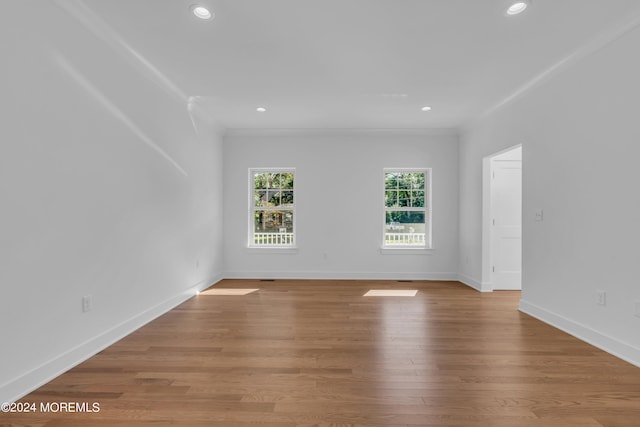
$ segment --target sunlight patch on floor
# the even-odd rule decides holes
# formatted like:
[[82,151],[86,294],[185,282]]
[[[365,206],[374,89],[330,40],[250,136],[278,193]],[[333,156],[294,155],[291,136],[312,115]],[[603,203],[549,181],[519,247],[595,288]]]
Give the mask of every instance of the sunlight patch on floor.
[[416,290],[370,290],[362,296],[395,296],[408,297],[412,297],[416,295],[418,291]]

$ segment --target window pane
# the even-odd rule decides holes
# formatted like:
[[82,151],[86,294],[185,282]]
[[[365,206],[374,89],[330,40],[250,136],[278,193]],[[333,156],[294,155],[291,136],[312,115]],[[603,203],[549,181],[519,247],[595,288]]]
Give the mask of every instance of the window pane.
[[413,200],[412,207],[423,207],[426,205],[424,204],[425,192],[423,191],[414,191],[413,194]]
[[292,173],[283,173],[281,178],[282,188],[285,189],[293,189],[294,187],[294,174]]
[[293,232],[293,212],[289,210],[259,210],[255,212],[255,231],[258,232],[272,233],[289,232]]
[[412,189],[417,190],[423,190],[425,185],[425,174],[423,173],[413,173],[408,175],[410,175],[410,180]]
[[266,191],[262,190],[255,190],[254,193],[254,206],[257,207],[262,207],[266,206]]
[[254,174],[254,188],[257,189],[266,189],[267,187],[267,174],[261,173],[258,173]]
[[398,184],[398,174],[394,173],[385,173],[385,189],[396,189]]
[[279,182],[278,175],[277,173],[268,173],[267,176],[267,182],[268,188],[272,188],[271,189],[279,187],[278,182]]
[[411,192],[409,191],[400,191],[398,194],[398,205],[396,206],[403,207],[411,207]]
[[265,246],[293,245],[293,211],[282,210],[274,211],[256,211],[254,215],[254,236],[253,241],[254,245]]
[[391,211],[386,212],[386,223],[389,224],[392,222],[396,222],[400,224],[424,224],[425,220],[425,211],[395,211],[391,210]]
[[281,174],[279,173],[275,173],[277,174],[273,174],[273,178],[272,187],[276,189],[279,189],[281,186]]
[[385,206],[388,207],[396,207],[398,206],[397,201],[397,191],[386,190],[385,193]]
[[283,206],[293,206],[294,200],[294,196],[293,191],[282,191],[281,194],[281,202]]
[[411,175],[413,174],[400,174],[398,180],[398,188],[408,190],[412,188]]
[[425,234],[426,230],[425,223],[425,212],[407,211],[386,211],[385,232],[385,245],[404,245],[425,246]]
[[266,193],[265,199],[266,201],[266,205],[264,206],[269,206],[271,207],[280,205],[280,192],[276,190],[268,190],[264,193]]

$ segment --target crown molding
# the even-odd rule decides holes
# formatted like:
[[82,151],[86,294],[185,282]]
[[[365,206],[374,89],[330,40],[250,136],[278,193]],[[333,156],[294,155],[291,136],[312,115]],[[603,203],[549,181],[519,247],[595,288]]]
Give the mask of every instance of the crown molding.
[[460,134],[467,132],[474,124],[490,115],[520,99],[549,80],[566,71],[588,57],[596,53],[617,40],[623,37],[640,26],[640,12],[638,14],[627,16],[617,24],[601,32],[587,43],[578,48],[569,54],[529,80],[501,100],[478,115],[469,120],[460,127]]
[[395,128],[383,129],[349,128],[327,128],[325,129],[313,128],[227,128],[224,134],[225,137],[236,136],[339,136],[383,136],[387,135],[400,136],[452,136],[457,137],[460,131],[456,128],[435,128],[413,129],[393,129]]

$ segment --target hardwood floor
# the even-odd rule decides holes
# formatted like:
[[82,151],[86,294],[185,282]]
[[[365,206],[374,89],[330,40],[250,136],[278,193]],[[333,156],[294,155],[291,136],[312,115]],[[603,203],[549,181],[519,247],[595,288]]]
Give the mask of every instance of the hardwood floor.
[[[85,427],[90,426],[218,426],[233,427],[374,426],[387,427],[450,426],[543,427],[640,426],[640,369],[618,359],[517,311],[519,292],[478,293],[457,282],[280,281],[228,280],[218,283],[215,288],[260,288],[246,296],[198,295],[22,399],[21,402],[98,402],[99,413],[54,413],[0,414],[0,425]],[[362,297],[368,289],[419,289],[416,297]]]

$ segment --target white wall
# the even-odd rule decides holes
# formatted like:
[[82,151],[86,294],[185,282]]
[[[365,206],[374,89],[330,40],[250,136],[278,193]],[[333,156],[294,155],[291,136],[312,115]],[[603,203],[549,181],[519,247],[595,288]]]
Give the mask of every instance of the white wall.
[[[262,132],[235,131],[226,135],[224,145],[224,177],[225,181],[224,212],[225,269],[227,277],[375,278],[412,278],[455,279],[457,266],[458,171],[457,166],[458,147],[457,136],[448,133],[416,134],[397,132]],[[382,187],[384,167],[432,167],[433,203],[433,253],[429,255],[395,255],[381,254],[382,216],[383,202]],[[296,167],[297,238],[298,250],[295,254],[271,253],[263,249],[247,250],[248,232],[248,170],[252,167]]]
[[[640,289],[637,269],[640,237],[640,193],[637,188],[637,167],[640,156],[640,132],[637,101],[640,97],[640,57],[634,54],[640,44],[640,30],[636,29],[552,77],[516,101],[480,120],[468,128],[460,138],[460,269],[464,278],[481,283],[481,233],[482,157],[510,146],[523,143],[523,284],[522,309],[632,362],[640,366],[640,317],[634,317],[634,301],[640,301]],[[605,290],[608,298],[606,307],[596,305],[596,290]],[[536,209],[544,209],[544,222],[534,221]]]
[[[0,21],[0,44],[2,55],[0,83],[0,204],[0,322],[3,326],[0,359],[0,402],[15,399],[192,295],[196,288],[207,286],[222,273],[222,142],[211,125],[187,112],[187,99],[122,47],[109,38],[108,31],[97,35],[82,23],[83,15],[74,16],[53,2],[17,1],[3,3]],[[83,295],[92,295],[94,310],[83,314],[80,301]]]

